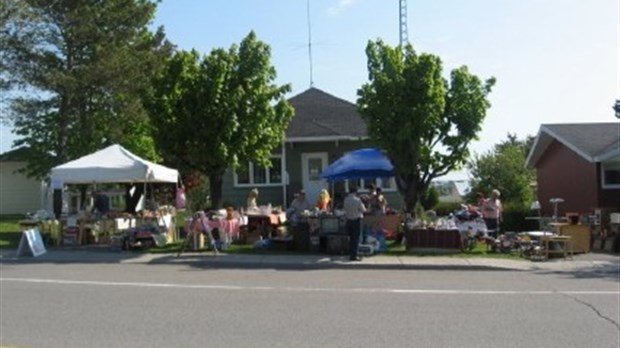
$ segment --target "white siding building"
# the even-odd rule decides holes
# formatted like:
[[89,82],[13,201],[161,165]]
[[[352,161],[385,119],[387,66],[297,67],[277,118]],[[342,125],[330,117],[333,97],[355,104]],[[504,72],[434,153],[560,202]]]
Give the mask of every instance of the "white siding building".
[[24,166],[25,162],[18,160],[17,156],[19,150],[15,150],[10,152],[0,155],[0,215],[5,215],[24,214],[28,212],[35,212],[44,206],[45,186],[42,181],[36,180],[27,177],[23,174],[15,172]]

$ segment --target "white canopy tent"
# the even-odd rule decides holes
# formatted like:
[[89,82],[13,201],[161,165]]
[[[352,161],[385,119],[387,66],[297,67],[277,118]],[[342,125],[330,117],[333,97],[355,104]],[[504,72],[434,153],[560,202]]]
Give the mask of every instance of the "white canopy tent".
[[[123,184],[144,183],[144,193],[148,183],[178,183],[179,177],[178,171],[146,160],[141,158],[119,145],[115,144],[80,158],[52,168],[51,177],[52,188],[57,189],[61,188],[66,184],[104,184],[119,183]],[[161,222],[168,230],[173,225],[170,219],[162,215]],[[134,209],[141,210],[145,201],[145,195],[141,192],[139,201]],[[57,216],[61,213],[54,208]]]
[[158,183],[177,183],[179,178],[179,171],[146,160],[139,157],[117,144],[115,144],[93,153],[77,159],[55,167],[51,171],[51,181],[57,185],[68,184],[113,183],[137,183],[141,182]]

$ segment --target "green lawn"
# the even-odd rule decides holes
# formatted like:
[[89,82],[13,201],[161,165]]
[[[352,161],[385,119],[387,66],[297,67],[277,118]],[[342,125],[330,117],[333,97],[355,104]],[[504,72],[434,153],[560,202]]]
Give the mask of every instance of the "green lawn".
[[[379,254],[381,255],[405,257],[409,256],[426,257],[430,257],[441,256],[459,258],[473,258],[477,257],[486,258],[517,259],[522,259],[517,252],[507,253],[500,253],[488,251],[486,245],[480,243],[471,251],[467,251],[455,253],[433,253],[411,252],[406,251],[404,245],[396,244],[392,241],[388,241],[388,250]],[[315,252],[309,252],[290,250],[258,249],[254,249],[252,245],[247,245],[233,244],[224,252],[230,254],[255,254],[278,255],[310,254]],[[154,253],[178,253],[182,245],[182,241],[161,247],[155,247],[147,250],[147,252]],[[210,252],[209,248],[204,248],[197,250],[200,252]],[[190,251],[189,247],[186,251]]]
[[8,215],[0,216],[0,249],[8,249],[17,248],[21,237],[22,229],[17,222],[23,218],[23,216]]
[[[508,253],[499,253],[487,251],[486,245],[479,243],[474,250],[470,251],[449,254],[439,253],[434,254],[430,253],[422,253],[406,252],[404,245],[388,241],[388,250],[380,254],[382,255],[401,256],[401,257],[412,256],[423,256],[427,257],[438,256],[442,256],[468,258],[473,257],[496,258],[522,259],[516,252]],[[22,231],[18,223],[19,220],[23,219],[23,216],[14,216],[4,215],[0,217],[0,249],[17,249]],[[233,244],[226,251],[226,253],[235,254],[250,254],[254,253],[267,254],[291,254],[310,253],[290,250],[254,249],[252,245],[245,245]],[[182,241],[169,244],[163,247],[156,247],[146,250],[146,252],[159,254],[178,253],[182,245]],[[184,216],[177,216],[177,226],[183,226]],[[198,251],[205,252],[210,249],[204,248]]]

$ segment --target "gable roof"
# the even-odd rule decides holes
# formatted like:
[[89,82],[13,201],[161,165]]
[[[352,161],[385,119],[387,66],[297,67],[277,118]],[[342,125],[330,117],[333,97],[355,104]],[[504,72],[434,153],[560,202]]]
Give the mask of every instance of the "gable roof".
[[620,123],[584,123],[562,124],[542,124],[533,146],[526,161],[526,166],[530,167],[534,167],[549,146],[554,140],[559,142],[573,151],[588,161],[594,163],[604,161],[620,155]]
[[367,130],[366,125],[357,110],[356,105],[343,99],[339,98],[313,87],[289,99],[289,101],[296,111],[286,131],[287,142],[310,141],[347,140],[356,140],[367,137]]
[[17,148],[0,154],[0,162],[22,162],[26,161],[27,155],[29,151],[30,150],[26,147],[22,146],[22,147]]

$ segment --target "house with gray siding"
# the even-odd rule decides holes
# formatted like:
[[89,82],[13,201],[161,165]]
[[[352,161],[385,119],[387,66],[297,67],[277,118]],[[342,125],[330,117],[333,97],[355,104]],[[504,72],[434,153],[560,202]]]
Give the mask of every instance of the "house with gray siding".
[[[258,204],[286,207],[292,200],[295,193],[302,189],[306,191],[307,198],[310,203],[316,202],[321,189],[325,188],[334,193],[334,199],[343,198],[349,183],[345,181],[331,184],[321,178],[322,171],[330,164],[348,152],[373,145],[369,141],[366,125],[358,112],[355,104],[327,93],[316,88],[311,88],[289,99],[295,111],[287,129],[285,142],[272,154],[271,167],[265,168],[251,162],[236,170],[229,169],[224,176],[222,191],[224,205],[243,206],[251,188],[257,188],[259,192]],[[376,185],[383,188],[384,193],[390,204],[398,208],[403,204],[393,179],[376,179]],[[359,187],[364,187],[368,182],[358,182]]]

